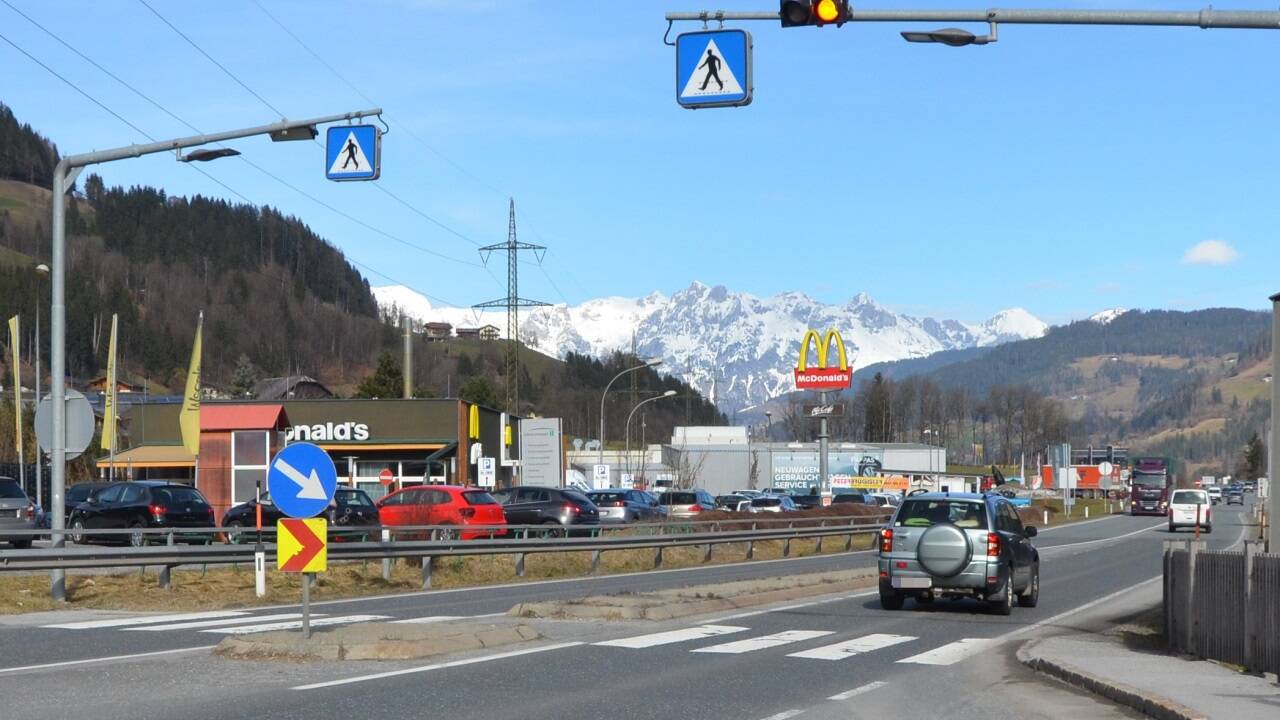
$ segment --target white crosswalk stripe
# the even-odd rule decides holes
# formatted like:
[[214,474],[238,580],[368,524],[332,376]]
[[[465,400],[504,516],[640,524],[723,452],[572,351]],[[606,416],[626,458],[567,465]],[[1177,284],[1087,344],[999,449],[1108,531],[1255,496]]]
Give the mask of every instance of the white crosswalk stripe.
[[746,627],[711,625],[700,626],[671,631],[661,632],[595,643],[596,646],[619,647],[637,649],[665,645],[745,631]]
[[163,615],[142,615],[119,618],[75,622],[45,625],[40,627],[47,628],[75,630],[85,630],[119,628],[157,623],[168,623],[232,617],[244,617],[250,613],[242,611],[210,611],[205,612]]
[[783,632],[695,649],[690,652],[698,653],[738,654],[770,648],[834,634],[834,631],[795,630]]
[[873,634],[837,643],[789,654],[788,657],[824,660],[841,660],[846,658],[918,639],[916,637],[888,634]]
[[[249,618],[239,617],[155,625],[121,628],[126,631],[137,632],[149,632],[170,631],[205,628],[239,624],[243,624],[247,621],[260,622],[300,619],[301,613],[281,613],[283,614],[266,615]],[[313,618],[318,618],[325,614],[313,614]]]
[[[299,629],[303,626],[301,620],[285,622],[278,622],[206,629],[199,631],[205,633],[236,634],[245,634],[270,631]],[[385,619],[389,616],[379,615],[349,615],[345,616],[313,618],[310,623],[311,627],[354,623]]]
[[926,652],[897,661],[898,663],[943,666],[951,665],[998,644],[1000,640],[988,638],[966,638],[934,649]]

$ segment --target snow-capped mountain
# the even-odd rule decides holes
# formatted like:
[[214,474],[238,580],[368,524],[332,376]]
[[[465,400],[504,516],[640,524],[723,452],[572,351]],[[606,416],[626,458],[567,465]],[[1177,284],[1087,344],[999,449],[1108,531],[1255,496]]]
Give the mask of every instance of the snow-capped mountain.
[[1114,308],[1101,311],[1089,317],[1088,320],[1100,324],[1106,325],[1130,310],[1126,308]]
[[[561,356],[571,351],[600,356],[616,350],[630,350],[633,331],[638,354],[664,358],[663,371],[686,379],[728,411],[754,405],[794,389],[792,372],[805,329],[839,328],[851,362],[856,368],[873,363],[928,355],[944,350],[991,345],[1043,335],[1049,326],[1020,307],[1002,311],[980,325],[904,315],[885,308],[862,292],[843,305],[827,305],[795,291],[762,298],[696,282],[669,297],[656,292],[641,299],[614,297],[591,300],[576,306],[554,305],[522,313],[520,339],[547,355]],[[505,331],[504,313],[480,313],[467,309],[433,307],[428,299],[405,287],[390,286],[372,289],[384,312],[402,312],[419,321],[443,321],[467,328],[490,323]]]

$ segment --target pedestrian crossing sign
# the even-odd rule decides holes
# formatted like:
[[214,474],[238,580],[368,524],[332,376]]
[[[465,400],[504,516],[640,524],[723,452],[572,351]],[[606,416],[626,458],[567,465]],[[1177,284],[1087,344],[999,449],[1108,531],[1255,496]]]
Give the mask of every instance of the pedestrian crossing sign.
[[752,101],[752,42],[750,34],[744,30],[720,29],[683,33],[676,38],[676,94],[678,105],[692,109],[711,107],[745,106]]
[[326,178],[334,181],[375,180],[380,176],[380,154],[381,132],[376,125],[335,125],[327,127],[326,138]]

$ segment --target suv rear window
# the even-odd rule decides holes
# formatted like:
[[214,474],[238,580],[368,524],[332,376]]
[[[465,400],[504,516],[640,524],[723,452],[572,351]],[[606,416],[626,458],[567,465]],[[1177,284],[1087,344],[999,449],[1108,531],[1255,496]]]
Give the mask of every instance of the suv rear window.
[[0,479],[0,498],[15,499],[26,499],[26,496],[16,480],[10,479]]
[[462,496],[469,505],[491,505],[498,504],[495,498],[485,491],[463,491]]
[[338,490],[335,495],[335,503],[346,506],[369,507],[374,507],[373,503],[366,493],[361,490]]
[[585,508],[595,507],[594,503],[586,496],[577,491],[569,490],[564,490],[563,493],[564,498],[575,504]]
[[663,505],[690,505],[699,503],[694,492],[666,492],[661,495],[659,502]]
[[775,507],[782,504],[782,499],[777,497],[765,497],[763,498],[757,498],[752,500],[751,503],[753,507]]
[[627,498],[625,493],[617,492],[594,492],[589,494],[589,498],[597,504],[602,503],[626,502]]
[[895,526],[914,527],[928,527],[941,523],[951,523],[961,528],[987,529],[985,505],[980,502],[939,499],[937,500],[908,500],[902,504],[895,521]]
[[163,487],[159,488],[152,488],[151,493],[152,501],[161,505],[190,505],[207,506],[207,501],[196,489],[184,487]]

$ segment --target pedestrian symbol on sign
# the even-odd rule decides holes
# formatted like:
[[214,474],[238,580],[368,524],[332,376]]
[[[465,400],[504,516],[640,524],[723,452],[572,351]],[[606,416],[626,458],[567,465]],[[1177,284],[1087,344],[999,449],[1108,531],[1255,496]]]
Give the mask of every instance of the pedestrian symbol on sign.
[[333,180],[374,180],[380,175],[380,150],[381,134],[375,125],[350,125],[348,126],[330,126],[326,132],[326,178]]
[[677,37],[677,100],[683,106],[693,108],[701,107],[738,106],[749,104],[751,99],[751,36],[743,30],[719,30],[684,33]]

